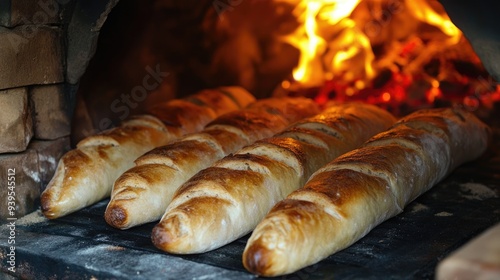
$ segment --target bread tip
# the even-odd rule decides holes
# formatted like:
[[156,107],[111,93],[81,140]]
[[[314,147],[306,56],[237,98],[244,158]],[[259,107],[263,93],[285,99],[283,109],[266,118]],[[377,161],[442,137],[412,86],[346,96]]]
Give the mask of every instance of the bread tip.
[[40,201],[42,214],[47,218],[50,219],[55,219],[59,217],[55,211],[54,210],[53,204],[51,202],[51,194],[48,192],[44,191],[41,195]]
[[254,241],[250,246],[246,248],[243,254],[243,259],[242,259],[244,267],[250,272],[256,275],[263,276],[274,276],[274,274],[270,272],[271,266],[270,262],[271,256],[270,250]]
[[173,214],[163,219],[153,228],[151,237],[153,244],[159,249],[171,253],[184,253],[178,248],[179,243],[181,243],[182,239],[187,233],[183,228],[181,218],[178,214]]
[[118,229],[127,229],[128,227],[127,211],[121,207],[117,205],[109,204],[105,211],[105,215],[104,216],[105,220],[108,224],[109,225]]

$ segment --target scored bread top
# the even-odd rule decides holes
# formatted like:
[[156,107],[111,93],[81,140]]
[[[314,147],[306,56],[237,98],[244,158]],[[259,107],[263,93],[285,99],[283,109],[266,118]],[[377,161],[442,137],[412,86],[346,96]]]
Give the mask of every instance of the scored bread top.
[[226,155],[235,152],[242,147],[264,138],[269,137],[281,131],[293,122],[319,112],[318,106],[313,100],[302,97],[278,97],[259,100],[243,109],[227,113],[210,122],[203,131],[187,135],[171,144],[159,147],[152,150],[135,160],[136,166],[130,169],[117,179],[113,188],[111,198],[105,213],[107,223],[122,230],[143,223],[158,220],[165,211],[174,192],[186,181],[197,172],[209,166]]
[[274,276],[290,273],[317,262],[355,242],[368,233],[375,226],[401,212],[406,205],[451,173],[459,165],[475,159],[485,152],[488,142],[490,129],[470,112],[454,108],[418,111],[403,118],[390,129],[371,138],[362,147],[346,153],[327,164],[314,173],[303,187],[293,192],[275,206],[254,230],[247,243],[243,256],[244,266],[250,271],[259,275]]
[[[160,249],[173,253],[201,253],[224,245],[250,232],[271,208],[274,204],[305,183],[312,173],[334,158],[359,146],[373,135],[388,128],[395,122],[395,118],[383,109],[367,104],[355,103],[332,107],[313,117],[306,118],[295,123],[280,133],[245,147],[233,154],[227,156],[192,177],[178,189],[161,220],[152,233],[153,243]],[[209,217],[198,215],[205,212]]]

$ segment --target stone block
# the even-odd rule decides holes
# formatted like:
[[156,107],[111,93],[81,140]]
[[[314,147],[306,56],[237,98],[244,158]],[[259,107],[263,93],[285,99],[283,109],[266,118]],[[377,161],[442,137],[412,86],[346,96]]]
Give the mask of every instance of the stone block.
[[63,57],[61,31],[59,27],[45,26],[23,25],[12,29],[0,27],[0,65],[0,89],[12,88],[23,86],[60,83],[64,81],[63,68]]
[[8,27],[12,27],[20,25],[31,25],[33,24],[38,25],[59,24],[61,21],[60,14],[61,16],[62,5],[57,2],[62,2],[59,0],[41,0],[37,1],[27,0],[4,0],[0,2],[2,4],[2,8],[0,12],[0,25]]
[[[0,210],[0,222],[6,221],[10,217],[14,217],[19,218],[39,208],[40,204],[40,195],[52,178],[58,162],[62,155],[70,149],[69,143],[70,141],[69,136],[51,141],[32,141],[27,150],[21,153],[0,155],[0,180],[2,188],[0,188],[0,199],[2,200]],[[11,214],[8,208],[8,204],[9,198],[15,202],[15,209]]]
[[[19,218],[33,211],[38,207],[40,194],[40,175],[38,167],[38,156],[35,150],[26,150],[25,152],[14,154],[6,154],[0,155],[0,180],[2,186],[0,190],[1,205],[0,210],[0,222],[4,222],[9,218]],[[8,201],[12,201],[10,205],[15,209],[9,209]]]
[[30,91],[30,97],[34,112],[33,118],[34,122],[34,137],[37,139],[51,140],[70,135],[71,129],[71,120],[70,111],[71,113],[70,103],[67,99],[62,85],[49,85],[45,86],[35,86]]
[[19,88],[4,90],[0,90],[0,107],[2,108],[0,111],[0,135],[2,136],[0,139],[0,153],[17,152],[24,151],[33,135],[33,125],[31,112],[28,100],[28,92],[26,88]]
[[38,156],[38,163],[40,176],[41,190],[42,192],[44,190],[52,178],[55,172],[59,160],[64,154],[70,150],[70,137],[63,137],[58,139],[50,141],[41,141],[35,140],[30,143],[28,149],[32,149],[36,151]]

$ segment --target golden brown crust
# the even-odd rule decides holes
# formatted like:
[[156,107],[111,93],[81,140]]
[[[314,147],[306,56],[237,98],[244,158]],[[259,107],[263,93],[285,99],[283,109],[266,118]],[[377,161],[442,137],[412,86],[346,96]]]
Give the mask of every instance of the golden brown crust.
[[257,107],[261,110],[271,114],[280,115],[285,117],[289,123],[292,123],[298,121],[307,117],[315,115],[319,113],[319,109],[317,105],[311,99],[303,97],[295,97],[291,98],[285,98],[286,103],[280,104],[283,106],[277,106],[276,102],[279,102],[280,98],[275,98],[261,99],[258,103],[250,104],[248,107],[250,108]]
[[171,100],[153,107],[148,112],[148,114],[155,116],[168,126],[183,129],[185,134],[200,131],[210,121],[223,114],[246,107],[249,104],[255,101],[252,95],[245,90],[238,87],[227,87],[222,89],[216,88],[203,90],[193,95],[183,99]]
[[164,251],[170,251],[174,253],[183,253],[183,251],[177,251],[177,247],[187,248],[190,252],[193,246],[196,246],[196,240],[191,241],[181,237],[188,235],[192,235],[197,236],[205,234],[209,234],[210,230],[217,228],[219,226],[217,223],[213,223],[203,231],[198,231],[194,233],[189,231],[189,226],[184,226],[191,221],[187,216],[195,215],[208,220],[206,221],[215,221],[216,217],[214,212],[206,211],[207,208],[213,208],[222,207],[230,205],[230,202],[210,197],[196,197],[191,200],[195,203],[195,207],[188,205],[179,205],[175,213],[172,213],[165,217],[164,222],[153,229],[152,234],[152,241],[155,246],[159,248],[163,248]]
[[[343,230],[345,222],[353,217],[362,216],[364,212],[377,211],[387,211],[394,202],[385,198],[388,191],[385,187],[385,182],[379,178],[349,170],[338,170],[334,181],[328,174],[311,181],[306,189],[300,189],[292,193],[293,195],[277,204],[257,227],[248,242],[243,255],[243,265],[252,273],[264,276],[275,276],[290,273],[296,270],[295,266],[297,262],[301,263],[305,266],[310,265],[328,256],[330,251],[349,245],[351,236],[364,235],[366,229],[362,227],[354,227]],[[373,223],[378,221],[379,217],[370,217],[365,223]],[[364,201],[364,197],[370,197],[372,201]],[[339,240],[335,243],[329,241],[332,239]]]
[[[478,157],[478,153],[482,153],[482,148],[487,146],[491,137],[491,129],[480,121],[474,114],[463,109],[457,108],[443,108],[439,109],[427,110],[418,111],[402,119],[399,123],[415,129],[423,130],[446,139],[450,150],[454,156],[450,158],[449,169],[454,169],[464,162],[469,161]],[[476,148],[466,149],[463,147],[473,147],[477,146]],[[467,137],[462,136],[466,133]]]
[[207,141],[218,147],[222,151],[224,155],[226,155],[239,149],[243,145],[251,143],[252,139],[245,135],[241,129],[235,127],[225,126],[211,125],[202,132],[186,137],[186,139],[195,139],[199,141]]
[[[251,99],[246,103],[241,103],[235,98],[233,93],[229,91],[223,92],[216,88],[214,89],[207,89],[203,90],[197,94],[186,98],[186,100],[202,107],[209,108],[214,111],[216,115],[221,115],[228,112],[228,108],[235,108],[231,110],[244,108],[249,103],[253,102],[253,99]],[[246,94],[248,95],[248,91]]]
[[250,92],[243,88],[238,86],[221,86],[223,87],[218,87],[217,90],[218,91],[224,94],[230,98],[234,103],[238,105],[239,108],[243,108],[247,107],[251,103],[255,102],[255,98]]
[[123,186],[113,194],[118,198],[115,199],[113,204],[109,205],[104,215],[106,222],[114,227],[122,229],[127,228],[130,223],[129,209],[132,205],[137,212],[143,215],[148,215],[154,205],[136,203],[136,200],[142,193],[147,191],[141,186],[145,185],[155,183],[157,178],[166,174],[171,174],[174,170],[171,168],[162,164],[149,164],[145,166],[137,166],[132,168],[127,172],[120,176],[115,183]]
[[199,158],[209,160],[214,157],[217,157],[217,152],[221,158],[222,152],[206,142],[202,142],[194,140],[185,140],[183,141],[178,141],[168,145],[157,148],[145,154],[136,160],[136,165],[155,164],[163,164],[175,169],[182,169],[189,168],[189,165],[195,160]]
[[[228,154],[236,151],[245,145],[270,136],[281,131],[292,122],[318,112],[318,107],[312,100],[303,98],[270,98],[257,101],[245,109],[225,114],[211,122],[202,132],[191,134],[169,145],[156,148],[139,158],[135,162],[137,166],[126,172],[115,183],[105,216],[109,224],[120,229],[126,229],[133,226],[160,219],[177,188],[197,172],[208,167],[217,160]],[[137,177],[149,171],[156,173],[152,180],[138,180],[131,173],[138,172]],[[134,190],[138,190],[136,195],[130,195]],[[118,215],[121,219],[112,219]],[[111,213],[116,210],[117,214]]]
[[[177,191],[164,216],[154,231],[153,241],[157,247],[168,252],[179,253],[193,253],[204,252],[224,245],[250,232],[271,208],[277,202],[294,190],[300,187],[313,172],[338,155],[355,148],[373,135],[389,127],[394,121],[394,117],[373,105],[356,105],[344,105],[330,109],[316,116],[297,122],[282,133],[248,146],[224,158],[192,178]],[[201,197],[212,198],[210,203],[198,203]],[[185,209],[197,209],[196,212],[179,212],[181,206]],[[210,219],[206,219],[199,213],[209,212]],[[219,205],[217,201],[224,201],[228,203]],[[259,178],[258,185],[252,180]],[[231,184],[226,184],[225,180],[229,180]],[[163,238],[162,234],[168,237]]]
[[[224,160],[213,166],[201,171],[184,184],[176,193],[160,223],[155,227],[152,241],[155,246],[165,251],[180,254],[205,252],[219,247],[221,239],[232,239],[232,228],[240,223],[242,219],[250,223],[258,223],[257,217],[265,215],[267,209],[255,207],[241,207],[239,201],[254,201],[267,198],[267,190],[277,178],[277,174],[290,180],[295,172],[290,168],[281,163],[272,161],[264,157],[247,154],[236,155],[242,165],[240,169],[234,169],[229,172],[224,166]],[[254,192],[249,192],[238,187],[243,185]],[[171,227],[173,219],[177,227]],[[162,235],[169,236],[166,240]],[[203,223],[203,227],[196,226]],[[264,174],[255,171],[264,171]],[[221,212],[223,212],[223,217],[221,220]],[[207,240],[207,236],[213,236]]]
[[[292,153],[294,158],[297,160],[300,166],[300,172],[297,173],[301,175],[304,183],[311,174],[323,165],[323,163],[328,162],[332,157],[328,154],[328,150],[324,146],[320,146],[308,143],[309,142],[300,141],[290,137],[272,137],[274,138],[269,138],[263,141],[264,143],[268,143],[275,146],[275,149],[283,149]],[[288,158],[281,158],[284,163],[288,162]],[[281,160],[277,156],[274,160]]]
[[52,219],[60,217],[75,211],[109,196],[111,187],[105,187],[116,179],[123,170],[132,167],[133,159],[148,149],[163,143],[164,133],[150,127],[143,127],[138,129],[127,126],[118,128],[115,133],[109,133],[103,141],[100,136],[92,145],[90,140],[65,154],[60,160],[55,175],[41,196],[42,211],[46,217]]
[[244,266],[253,273],[265,276],[275,276],[291,273],[319,261],[357,241],[377,225],[389,218],[400,213],[407,204],[441,180],[458,165],[479,157],[486,149],[489,129],[472,114],[454,109],[438,109],[417,112],[402,119],[389,130],[373,137],[363,147],[344,154],[326,165],[313,174],[304,187],[292,193],[284,200],[275,206],[256,228],[249,239],[243,255]]
[[[238,109],[240,105],[244,105],[255,99],[248,93],[241,90],[242,99],[238,97],[230,98],[231,92],[222,93],[216,90],[209,93],[200,93],[184,100],[174,100],[158,105],[151,113],[156,115],[135,116],[125,121],[119,126],[82,140],[74,151],[68,152],[61,160],[54,176],[41,197],[42,211],[49,218],[57,218],[75,211],[92,204],[110,195],[113,183],[119,175],[133,166],[133,162],[137,157],[154,148],[168,143],[186,133],[198,131],[220,114]],[[233,100],[239,100],[238,104]]]
[[234,112],[230,113],[224,118],[219,118],[210,123],[210,125],[227,126],[235,127],[241,129],[245,135],[246,135],[251,139],[261,139],[267,136],[272,135],[277,132],[273,127],[286,127],[287,123],[286,119],[284,119],[282,115],[276,115],[268,113],[264,111],[256,110],[248,110],[243,112]]
[[[202,129],[204,125],[217,117],[215,111],[208,107],[198,105],[185,100],[172,100],[166,105],[159,105],[152,108],[149,112],[150,114],[155,116],[160,120],[168,127],[173,127],[182,131],[182,134],[190,133]],[[186,114],[189,110],[190,114]]]

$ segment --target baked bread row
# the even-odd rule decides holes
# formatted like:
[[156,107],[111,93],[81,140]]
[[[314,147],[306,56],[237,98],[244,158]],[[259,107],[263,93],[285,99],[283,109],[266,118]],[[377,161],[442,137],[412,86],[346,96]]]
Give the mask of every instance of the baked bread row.
[[341,156],[317,171],[302,188],[292,193],[284,200],[275,205],[268,215],[258,224],[248,241],[243,256],[243,264],[250,272],[265,276],[275,276],[291,273],[321,260],[332,254],[349,246],[368,233],[372,228],[403,211],[406,205],[444,178],[462,163],[476,159],[486,150],[490,133],[488,128],[471,113],[458,109],[437,109],[419,111],[402,119],[388,131],[379,134],[372,138],[362,147]]
[[319,109],[315,102],[310,99],[299,97],[285,97],[258,100],[244,109],[222,115],[207,125],[203,131],[188,135],[168,145],[156,148],[135,160],[136,166],[128,170],[116,180],[111,194],[111,198],[105,213],[105,218],[108,224],[120,229],[125,229],[145,223],[159,220],[164,213],[175,191],[185,182],[199,171],[208,167],[216,161],[229,154],[235,152],[244,146],[251,144],[258,140],[269,137],[283,130],[292,123],[309,116],[319,113]]
[[205,90],[184,99],[176,99],[155,106],[148,115],[136,116],[124,122],[120,126],[86,138],[78,143],[76,149],[69,151],[60,160],[54,176],[41,196],[42,213],[49,219],[54,219],[68,214],[83,208],[109,196],[114,182],[123,172],[132,167],[135,159],[153,148],[164,145],[188,133],[199,131],[207,124],[220,115],[243,107],[256,100],[251,94],[238,87],[225,87],[212,90]]
[[205,252],[222,246],[250,232],[271,208],[275,204],[291,192],[302,186],[312,173],[336,157],[361,145],[372,136],[390,127],[395,121],[394,117],[386,111],[368,104],[355,103],[335,106],[313,117],[299,121],[278,135],[262,140],[220,160],[210,167],[202,170],[181,186],[174,196],[159,224],[153,229],[152,240],[155,246],[167,252],[184,254]]

